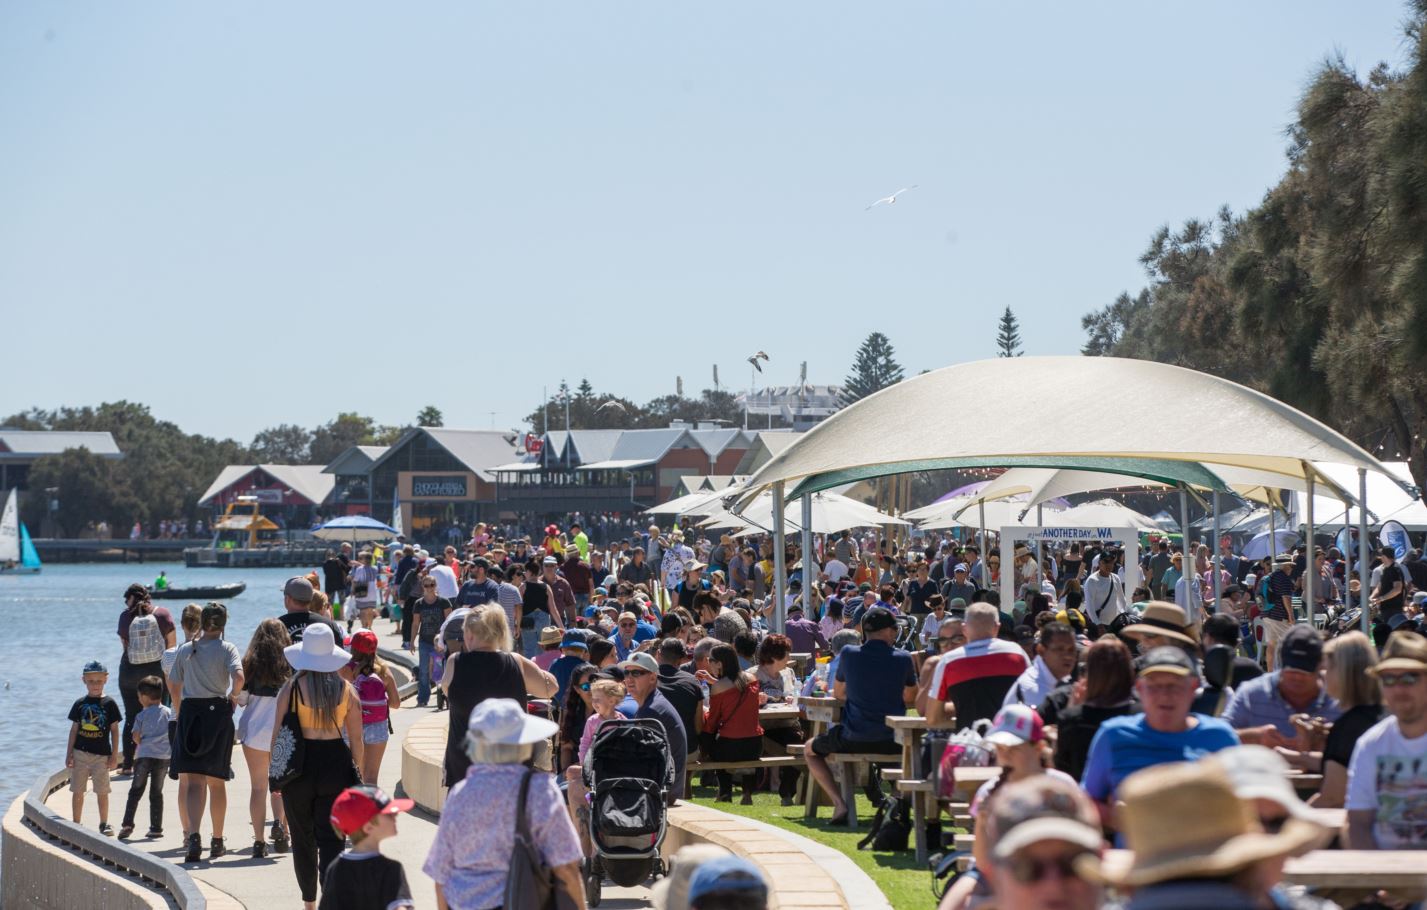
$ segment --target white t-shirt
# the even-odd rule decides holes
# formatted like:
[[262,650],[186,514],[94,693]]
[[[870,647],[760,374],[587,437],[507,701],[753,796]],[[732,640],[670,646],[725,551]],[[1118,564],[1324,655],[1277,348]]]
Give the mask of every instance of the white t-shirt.
[[849,574],[849,567],[843,562],[834,557],[828,560],[824,566],[824,571],[827,576],[828,580],[835,584],[839,582]]
[[1427,818],[1427,734],[1410,740],[1402,737],[1396,717],[1387,717],[1372,727],[1359,738],[1350,759],[1345,807],[1348,811],[1371,810],[1376,812],[1373,834],[1379,849],[1407,849],[1427,847],[1427,834],[1420,819]]

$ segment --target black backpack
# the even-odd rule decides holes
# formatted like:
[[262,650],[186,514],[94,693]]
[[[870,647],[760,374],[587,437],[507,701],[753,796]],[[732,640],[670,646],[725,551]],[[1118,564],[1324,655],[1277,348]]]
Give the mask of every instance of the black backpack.
[[869,843],[874,851],[904,851],[908,849],[908,843],[912,828],[909,800],[905,797],[887,796],[878,807],[869,831],[856,845],[859,850],[866,849]]

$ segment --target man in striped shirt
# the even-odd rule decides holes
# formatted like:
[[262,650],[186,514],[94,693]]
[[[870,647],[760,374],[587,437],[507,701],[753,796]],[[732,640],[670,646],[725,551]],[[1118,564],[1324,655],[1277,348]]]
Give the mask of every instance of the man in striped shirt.
[[967,608],[965,619],[966,645],[951,652],[940,660],[933,675],[927,707],[928,720],[934,726],[954,716],[957,729],[965,729],[978,720],[992,718],[1001,707],[1008,691],[1029,665],[1025,652],[1017,644],[996,638],[1000,627],[1000,616],[995,606],[979,601]]
[[1267,656],[1267,670],[1272,674],[1278,667],[1280,642],[1292,628],[1294,618],[1292,600],[1296,586],[1290,574],[1294,561],[1290,555],[1280,555],[1275,560],[1275,568],[1269,577],[1266,602],[1262,617],[1265,635],[1265,648]]

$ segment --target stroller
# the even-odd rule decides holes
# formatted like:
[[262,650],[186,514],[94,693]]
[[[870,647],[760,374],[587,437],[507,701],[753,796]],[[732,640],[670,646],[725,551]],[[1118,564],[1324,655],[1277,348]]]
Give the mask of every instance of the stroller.
[[584,774],[592,802],[588,819],[592,856],[585,862],[584,874],[589,906],[598,906],[604,877],[625,888],[666,873],[660,850],[666,833],[666,798],[674,783],[674,760],[663,726],[654,719],[633,719],[601,725],[584,761]]

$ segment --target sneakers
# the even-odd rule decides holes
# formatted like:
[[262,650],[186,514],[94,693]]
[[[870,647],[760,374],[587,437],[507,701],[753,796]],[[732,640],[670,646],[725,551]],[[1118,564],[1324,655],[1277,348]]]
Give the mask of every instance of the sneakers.
[[126,823],[121,826],[118,833],[118,838],[122,840],[127,839],[131,836],[134,830],[134,825]]
[[223,838],[213,837],[210,843],[210,860],[222,857],[227,852]]
[[278,853],[286,853],[289,847],[287,833],[283,827],[274,821],[272,828],[271,839],[273,852]]
[[106,822],[101,822],[98,827],[98,830],[100,834],[107,837],[114,835],[114,829]]
[[252,849],[252,858],[263,858],[266,854],[267,846],[264,840],[255,840]]
[[200,861],[202,853],[201,839],[198,833],[188,834],[186,841],[187,848],[184,861],[186,863],[196,863]]

